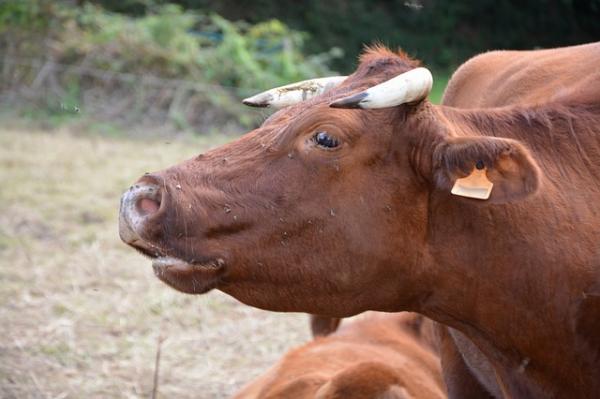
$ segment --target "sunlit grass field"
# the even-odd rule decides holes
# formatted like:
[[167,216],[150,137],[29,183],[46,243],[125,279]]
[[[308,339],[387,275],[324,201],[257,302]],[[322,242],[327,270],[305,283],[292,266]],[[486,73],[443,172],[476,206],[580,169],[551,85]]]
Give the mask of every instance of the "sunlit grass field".
[[121,192],[143,173],[171,165],[224,141],[220,138],[186,140],[172,142],[113,139],[62,132],[0,131],[0,398],[127,398],[151,396],[158,340],[162,340],[157,397],[168,398],[226,398],[244,383],[263,371],[290,347],[308,339],[309,331],[306,315],[263,312],[241,304],[218,291],[202,296],[189,296],[176,292],[154,278],[149,261],[126,247],[117,236],[117,212]]

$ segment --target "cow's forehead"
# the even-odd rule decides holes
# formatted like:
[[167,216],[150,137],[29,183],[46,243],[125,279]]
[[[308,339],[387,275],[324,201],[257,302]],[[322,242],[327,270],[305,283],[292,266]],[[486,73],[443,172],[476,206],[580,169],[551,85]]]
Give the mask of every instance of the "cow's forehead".
[[307,131],[307,129],[317,129],[321,126],[326,125],[335,125],[342,129],[360,123],[361,118],[357,114],[347,110],[341,110],[329,108],[329,100],[321,98],[294,105],[280,110],[272,115],[257,129],[259,134],[256,136],[264,139],[269,138],[273,145],[281,146],[293,139],[299,134]]
[[[330,108],[326,102],[316,102],[310,107],[306,107],[297,112],[293,110],[282,110],[281,114],[273,115],[273,120],[254,131],[254,139],[274,150],[283,150],[288,151],[292,150],[294,142],[299,139],[305,140],[320,132],[324,131],[332,135],[337,139],[349,143],[355,143],[357,138],[366,135],[372,136],[373,132],[381,138],[389,136],[386,134],[393,130],[391,120],[397,116],[397,112],[404,112],[397,108],[393,108],[382,110],[362,110]],[[377,125],[378,129],[372,129],[372,125]],[[377,139],[377,143],[382,141]]]

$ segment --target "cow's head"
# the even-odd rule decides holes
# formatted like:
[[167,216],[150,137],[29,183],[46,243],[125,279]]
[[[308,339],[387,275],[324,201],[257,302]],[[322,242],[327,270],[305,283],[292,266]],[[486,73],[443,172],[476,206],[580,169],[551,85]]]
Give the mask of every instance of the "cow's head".
[[[484,162],[492,173],[501,160],[507,173],[494,182],[499,189],[495,202],[509,200],[532,190],[531,179],[518,179],[535,171],[525,150],[514,141],[479,138],[453,138],[434,107],[425,100],[432,84],[429,73],[407,57],[382,49],[366,51],[356,72],[327,92],[285,107],[266,120],[262,126],[231,143],[167,169],[143,176],[121,199],[120,234],[125,242],[152,258],[155,275],[171,286],[186,293],[204,293],[216,287],[245,303],[270,310],[297,311],[343,316],[370,309],[391,310],[414,308],[423,298],[433,264],[427,254],[429,200],[436,191],[449,192],[453,178],[466,176],[478,161]],[[268,105],[269,93],[246,101],[264,101],[258,105]]]

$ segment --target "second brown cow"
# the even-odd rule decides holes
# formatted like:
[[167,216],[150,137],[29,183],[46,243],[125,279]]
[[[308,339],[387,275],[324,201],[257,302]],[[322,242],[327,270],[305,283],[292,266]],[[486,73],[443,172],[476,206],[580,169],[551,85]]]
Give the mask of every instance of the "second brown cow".
[[289,352],[267,372],[250,383],[237,394],[234,399],[363,399],[367,398],[396,399],[441,399],[446,397],[436,350],[432,324],[421,316],[413,314],[381,314],[373,313],[362,316],[357,320],[345,321],[338,331],[326,337],[318,337],[313,341]]

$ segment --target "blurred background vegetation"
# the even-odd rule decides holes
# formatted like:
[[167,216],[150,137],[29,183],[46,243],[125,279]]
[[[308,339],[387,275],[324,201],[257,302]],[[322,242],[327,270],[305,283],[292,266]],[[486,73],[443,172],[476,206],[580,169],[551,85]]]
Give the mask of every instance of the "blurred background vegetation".
[[432,100],[437,102],[452,70],[473,54],[496,48],[522,49],[551,47],[600,40],[600,0],[490,0],[468,1],[414,0],[310,1],[226,0],[3,0],[0,4],[0,101],[2,117],[18,118],[54,126],[69,123],[110,133],[126,129],[132,133],[165,132],[241,132],[259,124],[265,113],[241,107],[239,99],[270,87],[312,77],[349,73],[355,68],[357,56],[365,44],[381,42],[392,47],[401,47],[434,70],[436,79]]
[[150,2],[146,0],[100,0],[95,2],[111,10],[132,15],[144,15],[157,4],[174,3],[191,10],[211,10],[231,20],[243,20],[253,24],[273,18],[277,18],[294,29],[310,33],[312,40],[307,41],[306,48],[310,53],[326,51],[333,47],[340,47],[345,55],[333,61],[333,66],[343,72],[353,71],[354,62],[364,43],[379,41],[394,47],[401,47],[429,65],[441,68],[453,68],[472,55],[495,48],[528,49],[538,47],[554,47],[597,40],[600,38],[600,0],[457,0],[453,1],[433,0],[334,0],[324,1],[314,0],[298,1],[242,0],[175,0]]

